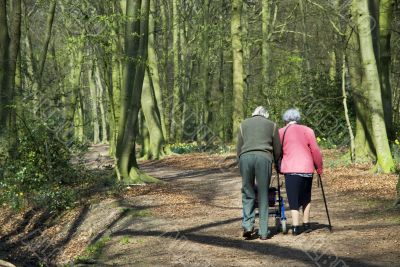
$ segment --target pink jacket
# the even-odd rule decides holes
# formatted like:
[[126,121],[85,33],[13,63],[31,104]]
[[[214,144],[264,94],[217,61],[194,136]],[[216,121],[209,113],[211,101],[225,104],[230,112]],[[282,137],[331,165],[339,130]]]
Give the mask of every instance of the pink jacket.
[[303,125],[291,124],[285,127],[280,129],[279,132],[281,143],[282,141],[284,132],[287,127],[289,127],[285,135],[284,144],[282,144],[283,150],[283,156],[281,164],[281,173],[313,173],[315,168],[318,174],[322,174],[323,166],[322,155],[318,146],[314,132],[312,129]]

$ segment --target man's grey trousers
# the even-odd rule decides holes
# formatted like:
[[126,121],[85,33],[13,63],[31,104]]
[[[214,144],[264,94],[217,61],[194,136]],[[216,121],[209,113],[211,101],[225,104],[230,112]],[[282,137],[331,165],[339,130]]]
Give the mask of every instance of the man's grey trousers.
[[244,230],[247,231],[252,230],[255,220],[255,198],[254,183],[256,179],[258,189],[259,217],[259,224],[260,226],[258,234],[263,237],[266,237],[268,233],[268,191],[272,170],[272,162],[263,156],[258,154],[252,154],[250,153],[241,154],[239,162],[240,171],[242,178],[242,192],[243,218],[242,225]]

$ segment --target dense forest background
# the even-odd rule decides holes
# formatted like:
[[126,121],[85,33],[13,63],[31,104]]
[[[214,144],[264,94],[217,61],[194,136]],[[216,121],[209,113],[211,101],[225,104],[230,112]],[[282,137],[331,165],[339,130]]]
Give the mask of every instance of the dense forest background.
[[287,0],[283,1],[271,0],[128,0],[124,1],[68,0],[2,0],[0,4],[0,83],[1,185],[2,198],[16,206],[30,200],[48,204],[48,198],[53,199],[54,208],[65,206],[74,193],[70,186],[83,181],[83,174],[71,160],[89,144],[109,144],[110,154],[115,160],[115,177],[127,184],[156,181],[138,169],[137,158],[158,159],[166,154],[193,151],[231,152],[239,123],[258,105],[266,105],[272,120],[283,126],[281,117],[284,110],[293,106],[301,110],[303,123],[313,128],[323,148],[346,148],[348,161],[373,163],[375,172],[394,172],[400,159],[400,2],[396,0]]

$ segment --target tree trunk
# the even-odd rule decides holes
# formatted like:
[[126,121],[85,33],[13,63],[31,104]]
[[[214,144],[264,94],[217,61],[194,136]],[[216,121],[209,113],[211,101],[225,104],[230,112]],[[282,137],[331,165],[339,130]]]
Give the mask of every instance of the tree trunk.
[[270,60],[270,29],[271,7],[271,0],[262,0],[262,56],[262,91],[262,95],[268,95],[268,90],[270,86],[269,72]]
[[[0,138],[8,137],[8,148],[11,156],[12,156],[17,142],[16,137],[15,94],[15,81],[17,61],[19,52],[21,31],[21,0],[17,0],[13,2],[12,9],[10,13],[10,22],[8,27],[7,24],[7,18],[6,1],[1,1],[0,6],[0,62]],[[8,132],[8,136],[3,135]]]
[[[363,73],[360,55],[360,47],[359,43],[358,32],[349,27],[348,26],[349,36],[347,37],[349,40],[349,46],[346,50],[346,54],[348,65],[348,69],[350,77],[350,82],[353,93],[353,101],[355,106],[356,116],[355,139],[354,141],[355,145],[355,162],[370,162],[375,160],[375,150],[372,139],[371,130],[372,128],[370,119],[368,115],[368,92],[364,88],[364,75]],[[356,15],[354,8],[351,9],[354,18]]]
[[[107,123],[104,105],[105,101],[106,103],[106,98],[104,97],[105,93],[105,90],[101,79],[100,74],[98,63],[99,62],[96,62],[95,67],[95,80],[98,98],[97,98],[100,111],[101,121],[101,142],[104,144],[108,142]],[[113,99],[109,100],[112,101],[112,100]]]
[[160,78],[158,64],[159,61],[156,53],[155,46],[155,18],[154,20],[155,12],[155,0],[150,0],[149,28],[148,47],[148,68],[150,76],[149,75],[150,86],[154,89],[155,105],[155,110],[159,118],[161,124],[163,137],[165,141],[166,135],[166,129],[164,109],[165,104],[163,100],[162,95],[160,84]]
[[153,182],[157,180],[139,171],[136,159],[135,146],[137,131],[141,97],[146,64],[147,60],[148,36],[149,0],[127,0],[126,11],[127,16],[125,38],[125,54],[127,58],[124,63],[123,84],[121,92],[122,97],[120,127],[116,155],[116,172],[120,180],[126,184],[133,184],[149,182]]
[[241,36],[241,17],[243,1],[239,0],[233,0],[232,5],[231,31],[232,45],[233,69],[233,111],[232,115],[233,125],[233,137],[237,136],[237,132],[241,121],[244,117],[244,113],[243,98],[244,94],[243,65],[243,50]]
[[[164,104],[159,106],[162,119],[164,120],[163,127],[163,131],[166,143],[170,138],[171,121],[170,119],[171,109],[173,105],[173,97],[170,97],[171,93],[168,81],[168,73],[169,65],[168,67],[169,53],[169,49],[168,42],[170,34],[169,22],[168,17],[169,10],[168,5],[169,1],[161,1],[160,5],[161,25],[163,35],[162,36],[162,59],[161,61],[163,73],[162,74],[162,79],[163,87],[168,96],[165,101],[161,103]],[[150,52],[149,50],[149,61],[150,59]],[[164,113],[160,110],[164,109]]]
[[93,68],[94,68],[94,64],[92,62],[92,66],[93,67],[88,70],[88,78],[89,88],[91,99],[90,98],[91,104],[91,109],[93,132],[93,144],[98,144],[100,141],[100,129],[98,111],[98,105],[97,107],[98,99],[97,90],[95,80]]
[[361,58],[364,72],[366,90],[368,90],[368,95],[370,114],[372,125],[372,135],[377,157],[377,169],[387,173],[393,171],[395,166],[390,150],[384,118],[380,84],[379,77],[378,67],[374,51],[373,40],[371,32],[370,13],[369,14],[368,0],[356,0],[357,8],[357,24],[359,32]]
[[181,89],[180,68],[180,55],[179,34],[180,28],[179,11],[178,0],[172,0],[173,8],[173,23],[172,27],[173,37],[173,68],[174,72],[173,87],[173,104],[171,108],[171,113],[170,134],[171,134],[170,138],[172,138],[176,141],[180,141],[182,138],[182,133],[183,129],[181,129],[182,108],[181,101],[181,97],[182,93]]
[[[201,90],[203,101],[203,113],[202,124],[210,127],[209,123],[211,122],[212,117],[212,113],[210,105],[211,99],[211,92],[212,88],[209,83],[209,45],[210,47],[209,40],[209,7],[211,1],[207,0],[203,2],[203,24],[204,28],[202,31],[202,42],[201,40],[202,48],[201,55],[202,59],[200,63],[200,82]],[[205,141],[209,139],[208,133],[205,133],[204,136]]]
[[355,151],[354,136],[350,121],[350,120],[347,103],[346,80],[346,59],[345,55],[343,55],[342,74],[342,88],[343,104],[346,122],[347,127],[349,132],[350,140],[350,152],[351,160],[354,164],[355,160]]
[[145,76],[143,85],[143,89],[141,99],[141,105],[145,119],[146,123],[146,127],[148,128],[148,132],[150,136],[150,148],[146,156],[147,159],[159,159],[163,155],[162,150],[164,140],[161,126],[161,122],[157,110],[157,105],[153,88],[152,88],[149,77],[149,70],[147,69]]
[[[50,2],[46,23],[46,29],[44,39],[44,43],[41,53],[42,51],[39,61],[38,77],[39,83],[41,85],[43,73],[47,55],[49,45],[50,41],[53,24],[55,12],[56,4],[57,0],[53,0]],[[41,87],[40,85],[39,88]]]
[[390,80],[391,52],[391,27],[393,16],[394,0],[380,0],[379,24],[380,62],[380,76],[382,95],[383,106],[385,122],[389,139],[393,139],[395,135],[393,131],[393,115],[392,96],[392,92]]

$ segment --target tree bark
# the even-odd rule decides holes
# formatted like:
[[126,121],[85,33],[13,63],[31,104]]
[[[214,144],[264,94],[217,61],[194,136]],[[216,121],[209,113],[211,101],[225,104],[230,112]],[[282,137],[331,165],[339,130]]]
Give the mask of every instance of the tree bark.
[[149,0],[127,0],[126,13],[128,18],[126,22],[125,43],[125,52],[126,58],[124,63],[123,84],[121,92],[122,97],[120,127],[116,155],[116,172],[119,179],[126,184],[135,184],[155,181],[155,179],[139,171],[136,159],[135,145],[138,125],[138,114],[139,114],[142,89],[147,59],[148,39]]
[[[40,57],[39,62],[38,76],[39,84],[41,84],[45,64],[47,56],[48,49],[50,41],[54,18],[56,5],[56,0],[52,0],[50,3],[46,22],[46,29],[44,39],[44,44],[41,52],[42,52]],[[41,87],[40,85],[39,88]]]
[[[349,43],[346,49],[346,54],[351,85],[353,93],[353,98],[356,114],[355,139],[354,141],[355,145],[355,162],[370,162],[376,160],[375,150],[372,138],[371,129],[372,129],[370,117],[368,115],[368,91],[364,89],[365,80],[361,62],[359,38],[358,36],[358,32],[350,27],[347,28]],[[352,7],[352,16],[356,18],[355,4]]]
[[379,23],[379,27],[380,67],[380,76],[382,95],[385,123],[388,133],[389,139],[393,139],[395,135],[393,131],[393,114],[392,95],[392,91],[390,79],[391,61],[391,25],[393,18],[394,0],[380,0]]
[[104,97],[105,93],[105,90],[101,79],[100,74],[98,63],[99,62],[96,62],[95,67],[95,80],[98,98],[97,98],[100,111],[101,121],[101,142],[104,144],[108,142],[108,138],[107,125],[106,115],[104,105],[105,101],[106,103],[106,98]]
[[162,130],[161,123],[157,110],[157,104],[153,87],[151,85],[149,77],[149,69],[147,68],[145,75],[142,94],[141,99],[141,105],[145,119],[148,132],[150,136],[150,145],[149,149],[145,155],[147,159],[159,159],[163,155],[162,150],[164,142],[163,134]]
[[161,125],[163,137],[164,141],[166,138],[166,128],[164,108],[165,104],[162,97],[162,93],[160,83],[160,78],[158,64],[159,61],[157,55],[155,48],[155,17],[154,19],[155,13],[155,0],[150,0],[149,28],[148,47],[148,65],[149,77],[150,85],[154,91],[155,103],[155,110],[159,118]]
[[171,109],[170,138],[172,138],[176,141],[180,141],[183,136],[181,124],[182,115],[181,94],[182,96],[180,73],[180,44],[179,36],[180,26],[179,11],[178,0],[172,0],[173,10],[173,19],[172,23],[173,45],[172,49],[173,55],[173,68],[174,72],[173,85],[173,103]]
[[91,99],[90,98],[91,104],[92,121],[93,131],[93,144],[98,144],[100,141],[100,128],[98,112],[98,104],[97,106],[98,101],[97,88],[95,81],[94,72],[94,65],[92,62],[92,66],[93,67],[88,70],[88,79],[90,95]]
[[244,117],[244,113],[243,98],[244,94],[243,59],[243,49],[241,37],[241,17],[243,1],[239,0],[233,0],[232,5],[231,31],[232,45],[233,69],[233,111],[232,115],[233,125],[233,137],[237,136],[237,132],[241,121]]
[[370,15],[369,11],[368,0],[357,0],[357,26],[359,31],[360,49],[364,75],[366,83],[365,84],[368,95],[370,114],[372,125],[372,135],[377,157],[377,166],[378,170],[388,173],[394,170],[395,165],[392,157],[389,145],[383,111],[383,107],[381,93],[381,88],[379,78],[378,66],[375,55],[372,35],[371,30]]
[[342,88],[343,104],[346,122],[350,138],[350,152],[351,160],[354,164],[355,160],[355,151],[354,136],[353,131],[351,125],[348,109],[347,103],[346,80],[347,73],[346,70],[346,59],[345,55],[343,55],[342,74]]
[[[20,48],[21,24],[21,0],[17,0],[13,2],[12,9],[9,15],[10,19],[9,27],[7,24],[7,16],[6,1],[1,1],[0,6],[0,77],[0,138],[8,137],[8,147],[11,157],[17,141],[16,138],[15,93],[15,84],[17,60]],[[3,135],[8,132],[8,136]]]
[[262,0],[262,95],[268,95],[267,93],[270,86],[269,72],[270,68],[269,69],[270,63],[270,31],[271,9],[271,0]]

